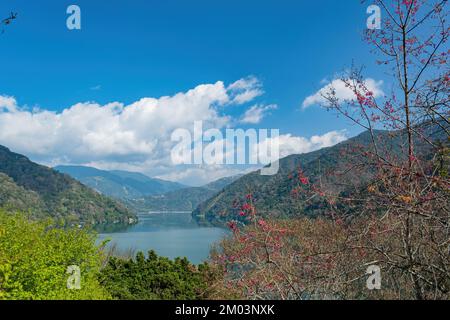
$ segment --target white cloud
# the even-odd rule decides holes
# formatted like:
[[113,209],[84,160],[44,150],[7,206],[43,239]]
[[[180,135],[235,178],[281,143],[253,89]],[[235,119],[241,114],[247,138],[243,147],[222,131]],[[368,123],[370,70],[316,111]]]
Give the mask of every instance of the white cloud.
[[6,96],[1,96],[0,94],[0,112],[5,111],[10,111],[12,112],[16,110],[17,104],[15,98]]
[[[187,184],[198,186],[217,179],[242,173],[247,173],[258,169],[262,166],[254,166],[214,165],[206,166],[188,166],[181,169],[157,176],[162,179],[181,182]],[[282,135],[278,137],[279,151],[279,159],[295,154],[301,154],[311,152],[326,147],[330,147],[348,139],[345,131],[332,131],[322,135],[317,135],[309,138],[294,136],[290,134]],[[273,145],[273,138],[268,138],[253,146],[253,153],[263,152],[260,155],[260,159],[264,158],[267,149],[267,145]],[[224,159],[228,153],[221,153],[217,159]],[[237,150],[237,152],[242,152],[245,150]],[[278,160],[273,157],[273,161]],[[223,144],[223,141],[218,142]],[[230,153],[230,150],[225,151]]]
[[165,180],[183,183],[188,185],[197,186],[201,186],[213,181],[226,177],[234,176],[240,174],[244,174],[258,169],[258,167],[244,168],[239,168],[227,166],[222,166],[219,165],[215,166],[206,166],[182,169],[177,171],[173,171],[169,173],[157,176],[157,178]]
[[[330,83],[327,84],[319,90],[314,94],[308,97],[303,101],[302,106],[303,109],[307,108],[313,105],[327,105],[328,101],[324,97],[333,90],[335,90],[336,96],[339,100],[346,101],[352,100],[356,98],[355,94],[351,89],[347,87],[343,81],[339,79],[335,79]],[[382,89],[383,81],[377,81],[373,79],[369,78],[364,81],[364,83],[368,90],[372,92],[375,98],[382,96],[384,94]]]
[[239,80],[230,85],[227,89],[231,95],[231,103],[240,105],[249,102],[258,97],[264,94],[261,83],[255,76],[252,76]]
[[68,161],[77,162],[83,162],[110,158],[145,159],[149,157],[162,156],[160,147],[167,145],[170,134],[175,128],[191,128],[195,120],[203,120],[206,126],[223,127],[229,120],[227,116],[220,115],[214,105],[223,104],[229,101],[228,94],[222,82],[218,82],[214,84],[201,85],[185,93],[180,93],[171,97],[151,98],[144,98],[132,104],[126,106],[118,102],[102,105],[95,103],[79,103],[68,108],[59,113],[53,111],[20,109],[14,99],[3,96],[0,101],[0,142],[16,150],[46,160],[64,155]]
[[265,106],[261,105],[254,105],[248,109],[242,117],[240,121],[241,123],[248,124],[256,124],[260,123],[265,116],[271,111],[269,110],[273,110],[277,109],[277,105],[269,105]]
[[[223,129],[239,121],[223,113],[226,109],[221,107],[234,104],[240,104],[246,100],[251,101],[250,96],[256,96],[263,93],[257,78],[250,77],[238,81],[227,87],[222,81],[200,85],[191,90],[173,95],[157,98],[146,97],[128,105],[118,102],[114,102],[104,105],[92,102],[78,103],[59,112],[42,109],[31,109],[19,105],[13,97],[0,96],[0,144],[8,147],[14,151],[29,156],[32,160],[52,166],[62,164],[86,165],[108,170],[119,169],[141,172],[150,175],[194,185],[199,185],[226,176],[233,175],[252,168],[246,167],[218,165],[202,166],[176,166],[171,159],[171,151],[175,143],[171,141],[171,134],[175,129],[184,128],[192,132],[195,121],[203,121],[203,131],[212,128]],[[286,135],[280,137],[281,156],[306,152],[336,143],[345,138],[345,133],[331,132],[325,135],[309,138],[311,139]],[[266,106],[256,105],[247,111],[242,119],[249,123],[258,123],[268,111],[277,108],[273,105]]]
[[[279,147],[280,159],[294,154],[301,154],[310,152],[335,145],[343,141],[347,140],[346,131],[332,131],[323,135],[317,136],[313,136],[309,138],[294,136],[290,134],[282,135],[278,136],[278,143]],[[269,138],[259,143],[258,150],[267,150],[266,145],[270,146],[274,142],[273,138]]]

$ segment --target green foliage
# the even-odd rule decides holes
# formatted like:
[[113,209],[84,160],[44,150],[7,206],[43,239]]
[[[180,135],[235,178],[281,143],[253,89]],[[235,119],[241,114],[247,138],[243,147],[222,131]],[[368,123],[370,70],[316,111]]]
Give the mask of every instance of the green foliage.
[[324,148],[320,150],[300,155],[292,155],[280,160],[278,173],[271,176],[260,175],[260,171],[250,173],[242,177],[208,200],[200,204],[193,213],[194,216],[203,216],[210,223],[222,225],[231,220],[243,220],[239,215],[239,208],[232,206],[245,198],[247,194],[251,193],[259,213],[262,217],[285,218],[295,217],[300,214],[307,216],[318,213],[317,207],[321,204],[311,207],[305,207],[305,202],[295,198],[292,193],[297,181],[293,178],[300,167],[305,175],[310,178],[311,182],[316,182],[320,177],[327,176],[329,184],[336,188],[335,184],[330,180],[334,178],[330,173],[343,168],[349,163],[352,155],[351,148],[360,145],[367,145],[370,141],[370,136],[366,133],[330,148]]
[[[97,278],[102,262],[102,256],[99,248],[95,246],[95,235],[79,229],[63,229],[58,227],[51,221],[33,221],[21,214],[10,214],[0,210],[0,299],[18,299],[22,300],[61,299],[65,300],[80,299],[109,299],[109,294],[100,285]],[[66,273],[67,268],[72,265],[79,266],[81,271],[81,290],[71,290],[67,288],[67,280],[70,275]]]
[[25,189],[15,184],[13,180],[8,176],[0,172],[0,203],[3,207],[7,208],[11,208],[22,211],[27,211],[33,209],[35,216],[43,215],[45,211],[45,205],[37,193]]
[[121,200],[138,198],[154,194],[158,194],[184,188],[181,184],[148,177],[142,174],[138,173],[123,171],[106,171],[84,166],[58,166],[53,169],[69,175],[84,184],[98,191],[104,195],[110,196]]
[[223,178],[201,187],[191,187],[167,192],[163,194],[148,196],[143,198],[130,200],[126,202],[129,207],[137,211],[192,211],[201,203],[212,197],[228,185],[232,183],[242,175],[237,175],[235,176]]
[[193,187],[184,189],[173,191],[159,195],[154,195],[139,199],[135,199],[127,201],[126,204],[131,208],[138,211],[191,211],[195,209],[197,205],[215,195],[217,191],[202,187]]
[[198,268],[190,264],[187,258],[171,260],[167,258],[157,256],[154,251],[149,251],[147,259],[142,252],[137,254],[135,259],[123,259],[111,257],[107,265],[102,271],[100,279],[102,284],[115,299],[138,300],[185,300],[200,299],[206,288],[206,284],[203,275],[208,269],[207,265],[200,265]]
[[[239,203],[250,192],[253,196],[255,205],[260,215],[264,217],[279,218],[289,218],[302,216],[317,217],[327,212],[327,204],[318,197],[306,202],[306,195],[293,196],[292,192],[297,184],[296,173],[300,168],[313,184],[320,184],[322,188],[334,194],[340,194],[343,198],[352,190],[359,186],[360,190],[370,180],[372,173],[366,170],[356,170],[355,164],[366,161],[360,149],[371,150],[371,136],[368,131],[335,146],[300,155],[292,155],[280,160],[278,174],[271,176],[262,176],[259,171],[248,174],[237,180],[209,199],[201,203],[193,212],[194,217],[204,217],[208,223],[222,225],[231,220],[246,222],[239,215],[239,207],[234,208],[232,204]],[[401,130],[397,131],[375,131],[375,136],[379,146],[387,155],[402,157],[402,148],[406,139],[405,132]],[[414,142],[416,152],[423,156],[430,154],[429,145],[420,139]],[[434,141],[443,140],[444,133],[433,127],[422,126],[422,129],[433,132],[427,135]],[[338,206],[346,205],[342,202]]]
[[69,176],[32,162],[27,158],[19,154],[14,153],[0,145],[0,206],[15,210],[31,212],[34,217],[49,217],[66,222],[68,226],[81,224],[92,225],[110,223],[116,223],[127,224],[131,218],[137,218],[121,204],[98,193],[83,185]]

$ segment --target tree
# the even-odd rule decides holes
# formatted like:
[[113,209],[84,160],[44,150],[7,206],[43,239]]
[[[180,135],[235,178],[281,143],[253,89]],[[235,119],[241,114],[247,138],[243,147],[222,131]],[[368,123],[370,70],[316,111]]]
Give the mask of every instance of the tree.
[[[95,244],[95,236],[83,230],[77,229],[61,229],[51,221],[35,221],[31,220],[21,213],[6,213],[0,209],[0,298],[9,300],[16,299],[22,300],[61,299],[65,300],[88,299],[110,299],[109,294],[99,284],[97,278],[102,262],[102,255],[100,250]],[[67,271],[67,267],[77,265],[81,272],[81,290],[70,290],[67,286],[67,281],[70,275]]]
[[[343,73],[340,80],[353,94],[353,98],[341,99],[334,87],[324,94],[325,107],[349,119],[369,132],[371,139],[370,146],[353,148],[344,156],[353,159],[349,166],[333,173],[341,179],[339,189],[325,184],[326,176],[314,179],[314,184],[300,168],[292,174],[297,182],[292,193],[304,203],[319,199],[326,205],[326,219],[284,221],[268,221],[259,219],[250,194],[240,213],[251,222],[249,227],[242,228],[235,222],[229,222],[234,236],[223,242],[219,251],[213,255],[213,262],[227,274],[217,280],[238,295],[249,298],[266,299],[309,299],[313,298],[344,299],[378,298],[391,299],[448,299],[450,294],[450,276],[449,237],[450,212],[448,167],[449,133],[449,89],[450,85],[447,41],[449,36],[447,1],[403,0],[377,0],[376,4],[383,8],[384,19],[380,30],[367,30],[364,38],[379,56],[378,66],[387,68],[391,80],[392,94],[377,98],[369,89],[364,76],[364,69],[354,67]],[[372,292],[366,288],[366,270],[369,265],[378,265],[382,272],[382,290]],[[388,129],[392,134],[379,134],[379,129]],[[354,179],[359,176],[368,176],[368,179]]]
[[201,265],[198,267],[191,265],[186,258],[171,260],[167,258],[157,256],[154,251],[150,251],[146,258],[142,252],[138,253],[135,258],[127,259],[112,257],[108,260],[107,264],[101,273],[100,280],[102,284],[115,299],[138,300],[189,300],[202,298],[206,288],[206,284],[203,277],[208,273],[208,269],[207,265]]
[[[448,254],[450,213],[448,187],[449,183],[448,176],[441,174],[443,169],[448,168],[448,160],[443,157],[448,147],[449,137],[449,78],[448,45],[449,29],[446,19],[448,15],[447,1],[401,0],[390,1],[378,0],[377,4],[383,8],[385,19],[381,30],[367,30],[365,38],[380,56],[378,64],[387,67],[392,77],[392,93],[378,100],[366,86],[362,70],[353,68],[340,79],[354,93],[355,99],[341,101],[333,89],[324,96],[328,101],[327,107],[338,112],[369,131],[372,137],[372,149],[364,150],[365,160],[360,167],[374,172],[374,177],[366,190],[359,190],[359,194],[365,193],[365,201],[360,208],[366,213],[374,216],[369,228],[381,229],[391,242],[387,243],[381,239],[368,239],[366,248],[377,255],[376,262],[397,275],[396,281],[404,281],[403,295],[409,298],[426,299],[447,297],[450,283],[449,258]],[[379,141],[374,130],[379,127],[400,130],[399,140],[406,148],[398,155],[390,154],[385,141]],[[359,230],[364,237],[372,237],[366,230]],[[420,144],[425,152],[416,150],[415,146]]]
[[[9,16],[6,18],[2,20],[0,25],[5,27],[9,25],[16,19],[17,19],[18,14],[17,13],[11,12]],[[2,35],[5,31],[5,30],[3,27],[1,30]]]

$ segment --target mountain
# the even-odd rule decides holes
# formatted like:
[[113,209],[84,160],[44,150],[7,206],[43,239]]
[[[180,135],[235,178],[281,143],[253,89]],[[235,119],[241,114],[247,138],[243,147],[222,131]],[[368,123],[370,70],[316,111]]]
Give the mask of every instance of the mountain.
[[[371,136],[368,131],[357,136],[335,146],[304,154],[289,156],[280,160],[280,168],[278,174],[271,176],[262,176],[259,171],[253,172],[244,176],[232,183],[221,191],[199,205],[193,212],[194,217],[201,219],[213,224],[221,225],[231,220],[242,220],[239,214],[238,204],[242,204],[245,200],[247,194],[252,194],[256,208],[261,216],[266,216],[282,218],[300,215],[316,216],[321,214],[324,206],[323,200],[313,199],[312,204],[307,204],[292,195],[292,191],[298,183],[296,179],[292,179],[300,167],[304,174],[313,183],[321,181],[323,187],[334,192],[348,192],[349,185],[364,185],[371,176],[371,172],[355,172],[347,170],[354,164],[363,159],[357,148],[371,146]],[[383,144],[383,151],[392,155],[401,156],[401,151],[406,139],[404,132],[376,131],[375,136],[379,144]],[[447,135],[441,130],[432,133],[433,128],[425,127],[423,131],[427,131],[427,136],[435,140],[447,141]],[[416,140],[415,149],[424,155],[429,154],[429,145]],[[344,175],[336,175],[332,173],[350,171]]]
[[4,146],[0,146],[0,207],[5,207],[9,209],[29,212],[33,216],[38,218],[45,217],[51,217],[63,221],[67,224],[98,225],[96,224],[119,223],[128,224],[136,218],[130,211],[116,201],[112,200],[85,186],[71,177],[44,166],[32,162],[25,156],[12,152]]
[[105,195],[110,196],[117,199],[126,200],[141,198],[145,196],[158,194],[181,189],[187,187],[181,184],[148,177],[148,176],[138,173],[123,171],[105,171],[90,167],[80,166],[57,166],[54,169],[62,173],[68,174],[75,179]]
[[146,197],[129,202],[126,203],[135,210],[140,211],[192,211],[202,202],[210,198],[220,191],[228,185],[241,177],[241,175],[237,175],[235,176],[223,178],[212,182],[202,187],[190,187],[165,193],[160,195],[155,195]]

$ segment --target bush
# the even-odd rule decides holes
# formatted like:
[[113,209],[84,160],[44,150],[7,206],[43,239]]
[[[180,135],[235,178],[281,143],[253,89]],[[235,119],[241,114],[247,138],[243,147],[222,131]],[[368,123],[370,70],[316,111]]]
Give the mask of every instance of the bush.
[[208,268],[207,265],[200,265],[198,268],[190,263],[186,258],[171,260],[167,258],[157,256],[154,251],[149,251],[147,259],[141,251],[137,254],[135,259],[123,259],[115,257],[110,258],[106,267],[102,270],[101,277],[101,283],[115,299],[136,300],[190,300],[202,298],[206,287],[203,274],[207,272]]
[[[111,297],[100,285],[97,278],[101,266],[102,258],[99,248],[95,246],[95,235],[79,229],[60,229],[51,221],[33,221],[19,213],[11,214],[0,210],[0,299],[38,300],[45,299],[60,299],[64,300],[81,299],[107,299]],[[71,290],[67,288],[67,282],[70,275],[66,273],[67,268],[72,265],[80,266],[81,275],[81,290]]]

